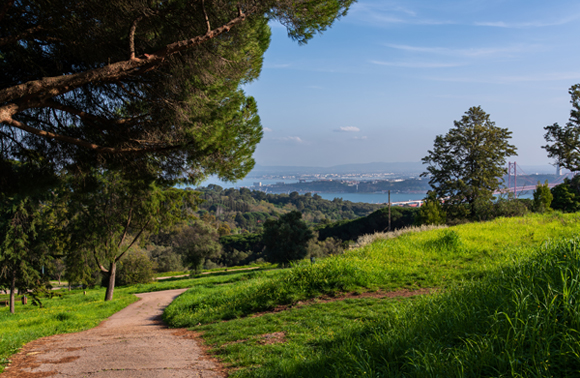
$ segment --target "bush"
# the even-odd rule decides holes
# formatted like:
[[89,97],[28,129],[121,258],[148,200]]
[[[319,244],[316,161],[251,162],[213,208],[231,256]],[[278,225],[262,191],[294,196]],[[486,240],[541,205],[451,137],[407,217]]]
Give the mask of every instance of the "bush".
[[128,254],[118,263],[115,281],[115,286],[129,285],[152,282],[154,278],[153,263],[145,252],[139,249],[135,249],[128,252]]

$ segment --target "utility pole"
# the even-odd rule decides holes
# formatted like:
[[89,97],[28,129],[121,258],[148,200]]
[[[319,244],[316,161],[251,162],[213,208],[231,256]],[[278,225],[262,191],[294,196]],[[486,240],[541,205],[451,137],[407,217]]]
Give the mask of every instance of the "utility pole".
[[388,190],[388,230],[390,233],[391,229],[391,203],[390,190]]

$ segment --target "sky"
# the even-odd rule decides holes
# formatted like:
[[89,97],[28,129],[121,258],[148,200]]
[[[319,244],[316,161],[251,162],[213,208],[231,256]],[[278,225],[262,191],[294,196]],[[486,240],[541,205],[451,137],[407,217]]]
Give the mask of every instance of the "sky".
[[539,165],[552,163],[541,146],[545,144],[543,128],[556,122],[566,124],[571,107],[568,89],[580,81],[580,2],[576,0],[411,0],[401,1],[379,0],[358,0],[346,16],[302,46],[291,40],[283,26],[272,22],[272,37],[260,78],[245,87],[246,93],[255,97],[264,129],[264,136],[254,155],[257,165],[328,166],[353,163],[386,162],[418,162],[431,150],[435,136],[447,133],[471,106],[481,106],[498,126],[513,131],[511,142],[518,148],[518,156],[507,159],[522,165]]

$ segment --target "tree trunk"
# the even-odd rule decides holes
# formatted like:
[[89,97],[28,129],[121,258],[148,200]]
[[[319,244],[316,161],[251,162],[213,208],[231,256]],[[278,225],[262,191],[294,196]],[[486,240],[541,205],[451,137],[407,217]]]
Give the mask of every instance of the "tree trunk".
[[109,270],[109,280],[107,288],[105,297],[105,301],[108,301],[113,299],[114,288],[115,286],[116,266],[116,262],[112,262],[111,266]]
[[16,271],[13,271],[12,274],[12,278],[10,290],[10,313],[14,314],[15,312],[15,303],[16,275]]

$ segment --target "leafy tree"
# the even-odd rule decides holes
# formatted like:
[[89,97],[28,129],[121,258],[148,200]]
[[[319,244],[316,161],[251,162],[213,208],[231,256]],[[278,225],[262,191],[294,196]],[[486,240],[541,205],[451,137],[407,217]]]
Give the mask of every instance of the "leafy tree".
[[182,229],[174,238],[173,241],[176,246],[177,251],[182,254],[185,263],[189,265],[193,271],[197,272],[201,271],[203,264],[207,259],[219,257],[222,251],[221,243],[219,245],[219,236],[217,230],[207,223],[200,221],[196,221],[191,225]]
[[535,212],[543,213],[547,211],[551,210],[550,206],[553,200],[553,196],[550,190],[548,181],[547,179],[543,185],[538,181],[536,188],[533,194],[533,208]]
[[441,201],[436,197],[436,193],[433,191],[429,191],[422,205],[419,209],[417,213],[415,222],[419,225],[428,224],[438,225],[446,223],[446,215],[441,204]]
[[154,280],[153,263],[149,258],[146,252],[140,249],[133,248],[120,260],[116,278],[116,285],[131,285],[141,283],[148,283]]
[[[158,178],[198,180],[211,173],[230,180],[243,177],[253,166],[252,154],[262,135],[256,104],[253,98],[246,96],[240,88],[258,77],[270,38],[269,20],[277,20],[286,27],[291,38],[303,44],[345,14],[353,0],[179,0],[171,1],[97,0],[76,1],[62,0],[7,0],[0,8],[0,162],[23,158],[53,162],[52,169],[59,170],[64,166],[86,171],[92,167],[113,168]],[[0,176],[12,175],[11,167],[0,164]]]
[[575,84],[568,90],[571,97],[572,108],[569,120],[566,125],[562,127],[557,123],[543,128],[547,131],[544,137],[548,144],[542,147],[548,152],[548,157],[556,159],[562,167],[566,168],[573,172],[580,171],[580,84]]
[[182,256],[174,251],[174,248],[170,246],[151,246],[148,250],[149,257],[154,263],[154,269],[158,272],[168,272],[183,271],[184,269]]
[[472,107],[465,114],[460,121],[454,121],[454,127],[445,135],[439,135],[435,138],[433,150],[429,150],[427,156],[422,159],[423,163],[428,165],[427,170],[422,176],[430,176],[429,182],[438,199],[445,199],[444,207],[449,215],[456,217],[474,217],[478,201],[490,201],[493,197],[493,192],[499,188],[502,176],[506,173],[505,164],[506,157],[516,155],[516,147],[508,143],[512,133],[507,129],[496,127],[487,114],[479,107]]
[[551,189],[551,192],[553,199],[550,205],[552,209],[564,212],[575,212],[580,211],[580,192],[579,188],[580,182],[580,176],[576,175],[572,180],[566,178],[563,183],[558,185]]
[[308,241],[314,237],[313,233],[302,219],[302,214],[297,211],[293,211],[284,215],[277,220],[269,220],[264,223],[263,242],[266,248],[265,252],[267,260],[271,262],[284,264],[305,258],[308,255],[307,246]]
[[[80,261],[79,255],[91,254],[108,283],[104,300],[112,300],[114,290],[117,264],[144,233],[158,231],[162,228],[171,226],[189,217],[187,210],[195,207],[196,193],[172,188],[164,189],[153,183],[149,184],[138,180],[127,180],[117,173],[111,171],[97,172],[88,177],[70,177],[68,197],[69,211],[67,215],[70,220],[68,228],[72,238],[69,248],[69,257],[66,262]],[[87,266],[86,257],[82,258]]]
[[8,288],[10,293],[10,312],[14,314],[15,291],[24,292],[37,289],[48,284],[48,276],[43,276],[41,272],[42,267],[48,265],[52,258],[49,254],[47,246],[51,243],[47,225],[47,214],[50,210],[42,207],[38,198],[16,196],[12,197],[5,197],[0,195],[0,287]]

